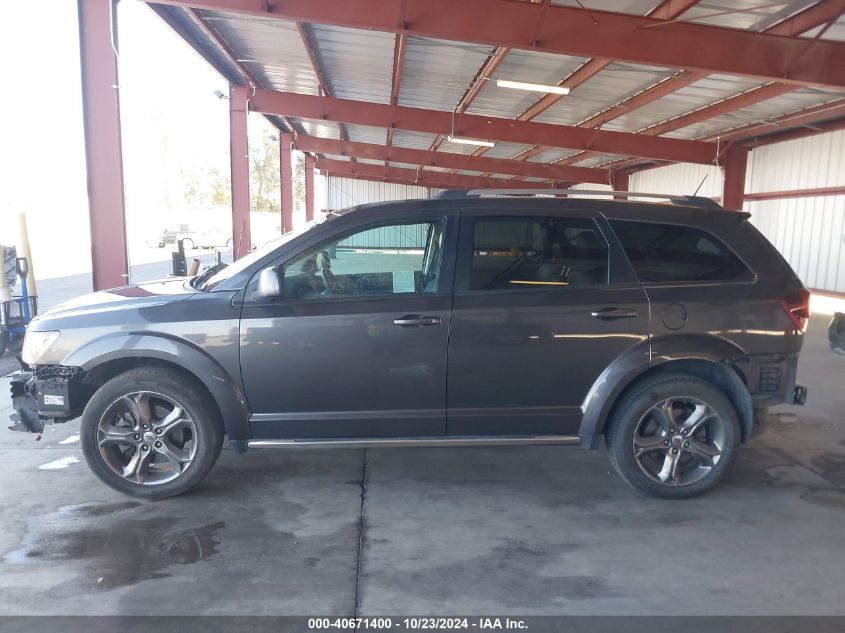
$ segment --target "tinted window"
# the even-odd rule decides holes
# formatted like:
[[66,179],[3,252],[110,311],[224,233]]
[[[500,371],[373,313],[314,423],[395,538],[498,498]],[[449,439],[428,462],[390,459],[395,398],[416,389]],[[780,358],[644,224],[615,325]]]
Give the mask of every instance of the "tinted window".
[[284,270],[283,295],[285,299],[316,299],[330,297],[344,297],[428,293],[437,292],[443,241],[443,222],[408,223],[389,224],[353,233],[300,255],[286,265]]
[[596,286],[606,284],[608,277],[608,252],[606,243],[593,221],[584,219],[544,217],[497,217],[477,219],[474,224],[474,237],[471,282],[471,290],[512,289],[546,287]]
[[644,282],[715,281],[750,279],[753,275],[739,258],[715,237],[702,230],[686,226],[617,220],[610,223],[636,272],[639,279]]

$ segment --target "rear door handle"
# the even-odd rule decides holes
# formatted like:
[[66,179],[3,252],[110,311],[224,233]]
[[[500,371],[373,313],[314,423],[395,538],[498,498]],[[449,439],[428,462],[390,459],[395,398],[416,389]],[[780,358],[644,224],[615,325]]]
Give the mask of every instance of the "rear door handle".
[[633,309],[626,309],[609,307],[589,313],[592,317],[604,320],[611,320],[623,318],[633,318],[638,316],[638,311]]
[[413,315],[407,315],[393,320],[394,325],[401,326],[418,326],[439,325],[441,321],[440,317]]

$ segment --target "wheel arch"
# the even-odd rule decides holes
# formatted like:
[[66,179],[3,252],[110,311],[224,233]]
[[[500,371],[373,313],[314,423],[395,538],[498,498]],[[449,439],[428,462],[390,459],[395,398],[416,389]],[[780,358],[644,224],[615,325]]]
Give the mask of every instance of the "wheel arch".
[[166,366],[189,376],[203,387],[220,414],[229,441],[244,442],[250,438],[249,411],[239,380],[232,376],[214,359],[201,350],[183,341],[167,336],[145,333],[112,335],[98,339],[78,349],[63,360],[62,365],[79,367],[84,374],[83,383],[93,387],[102,384],[111,378],[130,369],[146,366]]
[[728,397],[738,414],[742,441],[746,441],[751,437],[754,421],[754,411],[745,376],[732,360],[744,356],[743,350],[722,339],[696,336],[674,341],[668,340],[652,342],[650,355],[646,346],[646,355],[638,346],[624,354],[607,368],[592,387],[582,406],[582,419],[579,431],[583,446],[594,449],[598,447],[614,408],[628,390],[635,388],[639,381],[656,374],[685,373],[698,377],[711,383]]

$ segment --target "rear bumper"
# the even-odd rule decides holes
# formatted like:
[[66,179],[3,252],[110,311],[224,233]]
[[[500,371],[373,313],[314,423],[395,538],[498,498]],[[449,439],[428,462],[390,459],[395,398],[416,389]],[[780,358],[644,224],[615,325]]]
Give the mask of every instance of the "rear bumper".
[[13,423],[9,428],[13,430],[36,433],[42,432],[46,421],[64,421],[74,417],[71,394],[71,381],[76,372],[70,371],[41,375],[33,371],[19,370],[12,375],[10,383],[13,412],[10,417]]

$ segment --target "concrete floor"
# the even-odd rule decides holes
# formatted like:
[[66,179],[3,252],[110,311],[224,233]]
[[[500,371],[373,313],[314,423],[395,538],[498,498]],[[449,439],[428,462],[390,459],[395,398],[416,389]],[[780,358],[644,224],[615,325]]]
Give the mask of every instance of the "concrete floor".
[[[412,449],[293,452],[255,450],[241,457],[226,450],[205,483],[188,496],[157,503],[138,502],[102,486],[83,464],[77,436],[78,422],[49,428],[40,442],[27,435],[0,430],[0,459],[4,467],[0,489],[0,614],[145,614],[181,614],[353,614],[404,614],[844,614],[845,536],[845,357],[828,352],[824,318],[813,318],[800,368],[800,379],[811,388],[806,407],[781,407],[770,415],[769,431],[742,449],[736,469],[722,486],[703,498],[685,502],[658,501],[636,494],[612,472],[605,454],[564,447],[497,449]],[[7,419],[9,403],[5,384],[0,386],[0,418]]]

